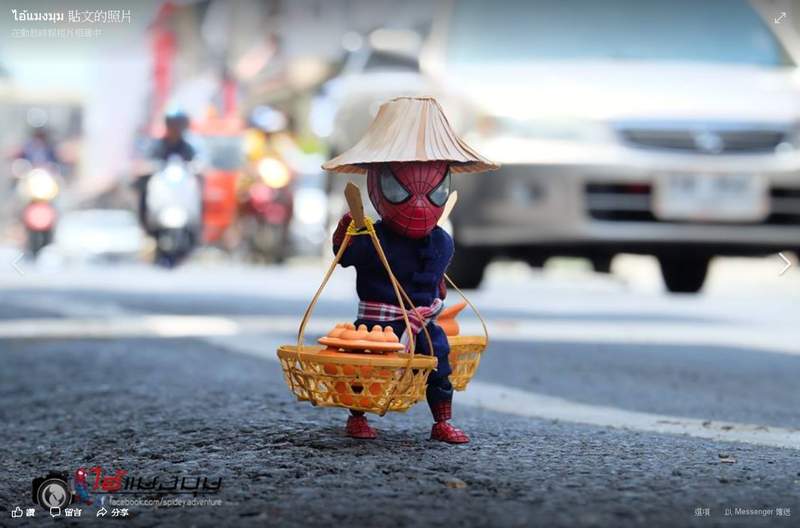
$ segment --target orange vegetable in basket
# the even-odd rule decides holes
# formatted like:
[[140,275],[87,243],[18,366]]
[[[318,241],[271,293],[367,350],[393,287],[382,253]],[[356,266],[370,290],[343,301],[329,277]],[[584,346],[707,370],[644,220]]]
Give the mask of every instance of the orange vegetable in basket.
[[339,323],[327,335],[319,339],[320,343],[327,346],[331,350],[337,351],[341,350],[348,351],[383,353],[398,351],[404,348],[391,326],[382,327],[374,324],[370,331],[365,324],[359,325],[358,329],[352,323]]
[[351,330],[344,330],[339,337],[344,340],[350,341],[363,340],[367,340],[369,333],[366,325],[362,324],[357,329]]
[[446,336],[454,336],[460,334],[460,327],[455,318],[466,306],[466,302],[461,302],[446,309],[442,310],[436,321],[438,325],[442,328]]
[[344,332],[350,329],[350,328],[355,326],[351,323],[339,323],[329,332],[328,336],[336,338],[340,337]]

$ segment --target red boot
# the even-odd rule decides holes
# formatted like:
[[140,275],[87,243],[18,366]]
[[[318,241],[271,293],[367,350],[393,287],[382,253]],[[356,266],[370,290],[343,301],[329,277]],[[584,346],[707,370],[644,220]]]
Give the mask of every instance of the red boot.
[[469,437],[461,430],[448,423],[452,416],[452,410],[451,401],[443,401],[430,405],[432,414],[435,421],[431,431],[431,439],[453,444],[461,444],[469,442]]
[[358,439],[373,439],[377,438],[377,432],[368,424],[367,419],[363,412],[352,412],[351,416],[347,419],[346,432],[347,436]]

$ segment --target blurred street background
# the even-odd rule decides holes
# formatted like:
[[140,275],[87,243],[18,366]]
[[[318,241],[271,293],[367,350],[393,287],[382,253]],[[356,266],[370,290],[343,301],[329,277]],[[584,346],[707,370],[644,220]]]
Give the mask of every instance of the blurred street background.
[[[52,469],[98,464],[154,473],[209,473],[224,476],[223,506],[194,513],[184,509],[131,509],[139,523],[237,524],[323,525],[342,521],[391,526],[443,522],[442,509],[458,524],[470,525],[716,525],[730,522],[794,524],[800,513],[800,396],[796,381],[800,372],[800,70],[800,2],[779,0],[435,1],[298,0],[71,2],[8,2],[0,23],[0,398],[3,515],[30,504],[30,480]],[[330,234],[346,208],[341,190],[349,179],[366,188],[363,177],[326,174],[319,166],[358,141],[382,102],[399,95],[434,95],[465,142],[503,167],[495,173],[454,176],[459,201],[446,226],[455,239],[457,253],[449,272],[487,319],[492,342],[468,391],[455,394],[455,423],[472,435],[472,444],[455,448],[429,444],[427,408],[375,420],[382,438],[368,446],[343,438],[344,412],[295,403],[283,380],[274,349],[296,339],[297,325],[331,258]],[[310,325],[309,340],[354,317],[357,300],[353,270],[338,269]],[[476,318],[464,312],[464,334],[480,331]],[[725,515],[736,508],[772,510],[772,514]]]

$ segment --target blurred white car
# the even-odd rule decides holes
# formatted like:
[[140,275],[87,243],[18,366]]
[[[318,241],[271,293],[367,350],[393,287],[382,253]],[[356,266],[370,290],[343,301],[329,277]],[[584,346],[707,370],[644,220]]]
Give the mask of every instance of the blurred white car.
[[702,287],[711,257],[718,255],[756,255],[800,248],[800,75],[794,61],[768,25],[746,0],[673,0],[668,2],[527,0],[490,3],[474,0],[459,0],[448,5],[434,26],[422,65],[466,103],[445,109],[459,123],[466,142],[503,167],[495,173],[453,179],[460,201],[452,216],[458,248],[450,274],[463,286],[478,286],[487,263],[497,255],[509,255],[538,265],[551,255],[576,255],[590,258],[598,270],[608,270],[612,256],[620,252],[653,254],[659,259],[667,288],[677,292],[696,292]]
[[145,248],[145,236],[139,225],[136,215],[128,210],[93,209],[69,212],[62,217],[57,227],[51,252],[59,258],[72,262],[132,261],[141,258]]
[[312,104],[309,124],[316,135],[327,140],[334,156],[350,147],[357,142],[376,114],[380,104],[396,96],[429,93],[432,87],[430,80],[420,73],[419,54],[422,41],[420,35],[411,30],[399,30],[379,29],[371,33],[365,38],[355,35],[350,36],[356,40],[346,54],[340,73],[321,87]]
[[[309,123],[314,133],[325,140],[330,151],[329,159],[354,145],[361,137],[376,114],[380,105],[390,99],[398,96],[428,94],[434,92],[431,80],[420,72],[419,57],[422,40],[417,31],[382,28],[374,31],[365,37],[354,34],[348,34],[349,46],[340,73],[322,86],[312,102]],[[325,190],[328,196],[328,217],[326,223],[328,228],[336,224],[347,208],[342,192],[348,180],[340,175],[326,175]],[[376,216],[370,202],[365,204],[369,216]],[[353,179],[357,182],[364,179],[354,175]]]

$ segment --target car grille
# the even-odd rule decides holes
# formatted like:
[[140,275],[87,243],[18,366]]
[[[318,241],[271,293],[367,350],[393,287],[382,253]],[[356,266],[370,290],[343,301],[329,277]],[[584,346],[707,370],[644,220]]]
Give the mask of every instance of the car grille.
[[619,129],[619,133],[626,143],[637,148],[657,149],[712,154],[762,153],[774,151],[776,147],[786,140],[787,134],[786,130],[755,129],[717,129],[711,128],[663,129],[630,127]]
[[[585,187],[585,202],[588,215],[595,220],[619,222],[666,222],[659,219],[653,214],[651,205],[652,185],[643,183],[625,184],[588,183]],[[728,225],[800,225],[800,189],[773,187],[770,191],[770,214],[765,220],[758,222],[704,222],[709,224],[716,223]],[[669,221],[669,223],[682,223],[677,221]],[[687,223],[698,223],[691,221]]]

